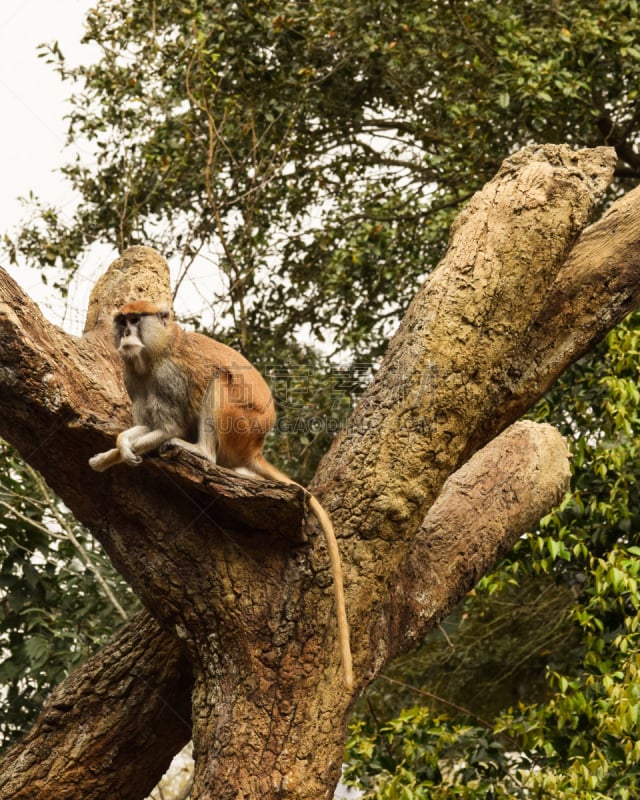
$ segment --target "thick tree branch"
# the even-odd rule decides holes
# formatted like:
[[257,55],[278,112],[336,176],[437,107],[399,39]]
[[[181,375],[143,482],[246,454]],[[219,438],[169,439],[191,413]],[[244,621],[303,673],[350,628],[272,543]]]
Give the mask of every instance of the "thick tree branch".
[[519,422],[510,427],[478,452],[448,479],[419,529],[409,554],[407,566],[388,599],[386,624],[394,629],[380,639],[397,644],[395,651],[387,656],[392,658],[416,645],[439,621],[443,619],[478,581],[513,545],[521,535],[533,528],[544,514],[561,500],[569,485],[570,475],[567,446],[559,433],[551,425],[539,425],[532,422]]
[[49,697],[36,724],[27,736],[6,753],[0,764],[0,799],[5,800],[49,800],[102,800],[109,798],[136,800],[147,796],[160,779],[173,757],[189,740],[191,733],[191,668],[176,640],[163,633],[148,613],[142,613],[126,625],[108,645],[64,681]]
[[[505,162],[494,180],[473,198],[453,225],[449,250],[436,271],[418,293],[391,344],[380,371],[359,404],[349,426],[320,465],[314,485],[322,488],[324,501],[331,514],[347,506],[351,512],[340,525],[346,562],[358,566],[349,572],[348,603],[367,619],[380,619],[387,599],[371,589],[391,575],[403,577],[417,529],[449,474],[532,405],[570,362],[581,355],[621,317],[640,303],[640,274],[629,257],[615,283],[602,279],[602,267],[595,252],[582,275],[563,270],[567,256],[602,197],[612,172],[616,154],[608,148],[575,152],[566,147],[530,147]],[[562,290],[578,293],[593,268],[600,316],[594,319],[593,305],[575,304],[572,321],[579,327],[592,325],[589,341],[575,336],[562,318],[565,308],[554,299],[560,275],[567,278]],[[640,226],[640,205],[636,201],[610,234],[613,253],[625,248]],[[369,625],[357,643],[363,648],[361,663],[371,665],[380,649],[376,626]],[[554,359],[543,344],[549,341],[546,330],[536,323],[541,316],[552,325],[559,356]],[[624,283],[624,302],[620,301],[619,283]]]
[[[349,426],[322,464],[316,480],[358,485],[357,509],[366,511],[367,531],[359,525],[360,536],[389,540],[395,549],[402,531],[411,539],[419,522],[453,469],[529,407],[572,360],[586,351],[585,343],[576,341],[569,329],[559,327],[560,345],[567,357],[545,362],[535,377],[546,380],[545,386],[522,381],[514,399],[514,377],[524,372],[544,331],[533,326],[544,310],[568,253],[600,201],[610,179],[615,158],[612,150],[604,148],[575,152],[566,147],[529,148],[506,161],[495,178],[473,197],[453,225],[449,249],[440,265],[418,293],[390,346],[378,375],[362,399]],[[628,264],[625,279],[632,297],[621,314],[607,314],[592,333],[603,335],[615,321],[640,301],[640,276]],[[626,247],[628,231],[639,228],[640,206],[636,204],[633,217],[624,221],[625,236],[618,226],[612,248]],[[605,309],[619,301],[601,282],[598,302]],[[592,322],[591,314],[577,307],[574,321],[580,322],[582,313]],[[343,463],[342,452],[350,453],[349,463]],[[576,292],[584,280],[576,278]]]
[[196,498],[194,487],[201,492],[203,506],[208,504],[213,495],[216,499],[216,519],[221,526],[245,530],[249,533],[283,539],[293,546],[305,544],[307,540],[304,523],[308,507],[308,495],[298,486],[268,481],[256,482],[255,478],[247,477],[230,470],[216,467],[204,458],[174,446],[164,448],[159,460],[153,459],[149,464],[158,476],[169,476],[176,487]]
[[582,232],[553,283],[537,316],[522,343],[521,372],[512,371],[513,395],[510,402],[504,404],[499,425],[520,415],[532,403],[527,387],[537,386],[540,393],[544,393],[567,366],[590,350],[612,328],[640,304],[640,186],[616,201],[599,220]]

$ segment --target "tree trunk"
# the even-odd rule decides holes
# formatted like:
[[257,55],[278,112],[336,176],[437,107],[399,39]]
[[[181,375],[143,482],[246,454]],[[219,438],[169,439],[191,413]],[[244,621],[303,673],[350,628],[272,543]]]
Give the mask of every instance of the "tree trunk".
[[[67,797],[71,784],[82,798],[140,798],[184,742],[184,724],[169,732],[171,715],[132,714],[116,677],[136,668],[140,683],[186,719],[181,703],[191,688],[195,761],[194,798],[329,798],[339,777],[347,718],[355,698],[393,656],[406,651],[449,611],[520,535],[557,501],[568,482],[566,450],[559,436],[547,426],[514,422],[573,360],[579,357],[640,301],[640,194],[636,190],[617,202],[598,223],[584,230],[611,177],[616,155],[606,148],[577,152],[552,146],[529,148],[507,160],[494,180],[472,199],[453,227],[448,255],[416,296],[372,384],[320,466],[312,487],[332,517],[341,546],[357,688],[351,695],[343,687],[326,550],[299,488],[237,476],[179,450],[147,459],[138,471],[121,466],[97,476],[86,465],[88,457],[111,446],[115,435],[130,422],[129,407],[109,333],[109,312],[129,298],[167,299],[168,269],[157,253],[140,247],[127,250],[95,287],[84,337],[78,340],[49,325],[8,277],[0,273],[0,432],[40,471],[82,522],[90,527],[163,630],[160,635],[147,619],[136,648],[124,649],[106,702],[95,658],[62,684],[55,697],[73,697],[74,714],[59,714],[56,736],[48,746],[47,713],[61,704],[54,698],[27,739],[13,748],[0,765],[0,774],[7,776],[0,798],[28,797]],[[73,742],[81,729],[88,744],[79,760]],[[101,742],[118,754],[105,759],[90,743]],[[109,726],[95,710],[103,701],[109,709]],[[128,628],[113,641],[114,656]]]

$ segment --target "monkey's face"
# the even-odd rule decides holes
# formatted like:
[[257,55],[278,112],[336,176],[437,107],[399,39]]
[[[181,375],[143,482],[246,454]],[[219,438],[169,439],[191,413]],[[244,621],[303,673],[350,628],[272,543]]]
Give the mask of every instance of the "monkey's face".
[[114,332],[116,348],[121,356],[125,359],[136,358],[145,347],[144,342],[143,328],[145,315],[134,313],[118,313],[114,319]]
[[168,327],[170,320],[170,312],[163,306],[158,306],[148,301],[138,300],[124,305],[114,316],[114,341],[116,349],[125,362],[142,367],[143,363],[150,362],[159,356],[167,346],[170,337]]

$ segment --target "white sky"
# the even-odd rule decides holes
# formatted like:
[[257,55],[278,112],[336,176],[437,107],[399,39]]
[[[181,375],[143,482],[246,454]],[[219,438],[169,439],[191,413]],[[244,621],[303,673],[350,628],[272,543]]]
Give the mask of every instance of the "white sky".
[[80,53],[82,49],[78,43],[81,36],[84,11],[90,7],[90,0],[0,0],[0,106],[3,110],[1,130],[0,165],[0,212],[3,230],[19,221],[22,212],[15,198],[33,188],[47,187],[64,200],[61,183],[50,172],[61,161],[61,153],[65,138],[64,99],[69,92],[51,67],[38,57],[36,48],[41,43],[59,40],[67,50]]
[[[70,186],[56,170],[67,160],[63,154],[66,132],[66,100],[72,90],[72,86],[63,83],[51,65],[38,56],[37,45],[58,41],[70,64],[91,60],[91,48],[80,44],[85,16],[93,0],[0,0],[0,107],[2,111],[0,126],[0,237],[14,229],[29,213],[18,199],[32,191],[44,201],[62,209],[74,207]],[[62,323],[62,311],[59,302],[51,306],[52,292],[43,285],[39,274],[24,267],[9,267],[6,257],[0,256],[0,263],[41,306],[48,318],[57,323]],[[79,334],[86,305],[81,278],[77,290],[80,296],[77,304],[72,301],[72,310],[77,309],[79,318],[65,320],[65,327]],[[80,265],[88,287],[104,268],[104,264]]]

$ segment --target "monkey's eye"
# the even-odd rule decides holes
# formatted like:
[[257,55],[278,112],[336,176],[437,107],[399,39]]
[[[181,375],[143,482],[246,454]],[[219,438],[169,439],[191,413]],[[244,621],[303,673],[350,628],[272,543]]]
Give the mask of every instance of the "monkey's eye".
[[129,314],[127,317],[128,323],[131,325],[138,325],[140,321],[140,315],[136,314]]
[[118,314],[115,318],[115,324],[119,326],[120,327],[124,327],[126,323],[126,319],[125,315],[121,314]]

